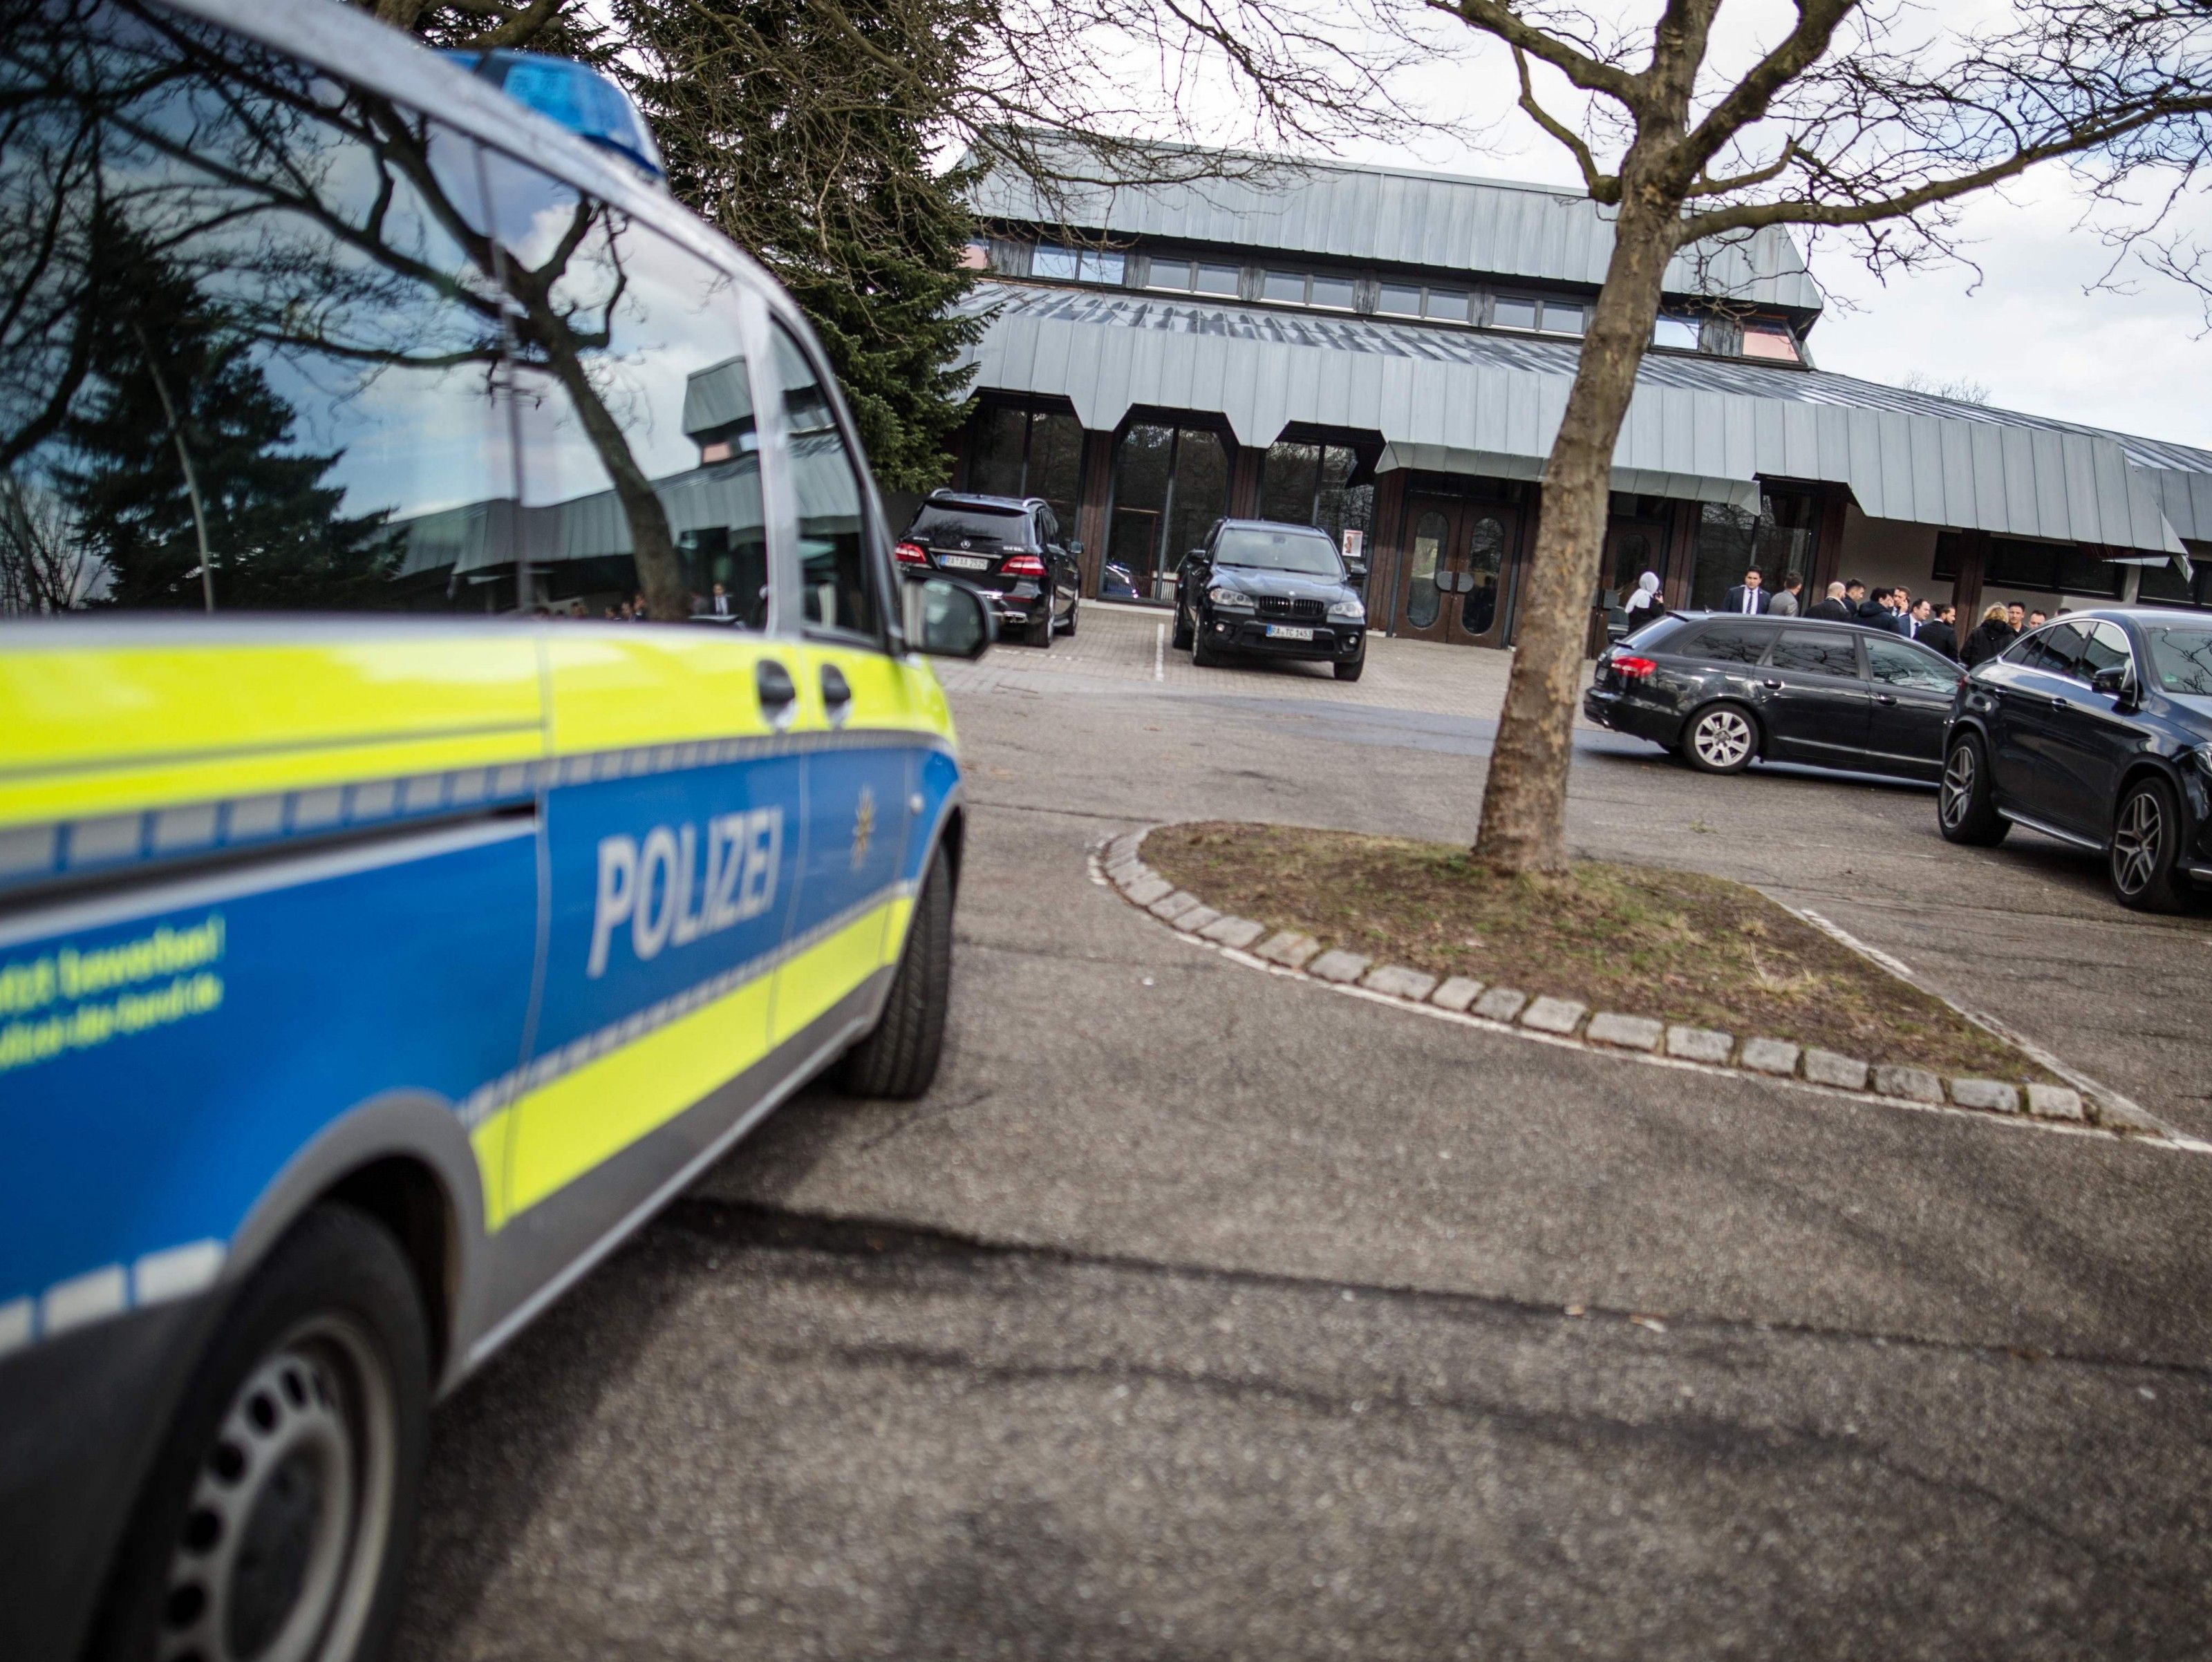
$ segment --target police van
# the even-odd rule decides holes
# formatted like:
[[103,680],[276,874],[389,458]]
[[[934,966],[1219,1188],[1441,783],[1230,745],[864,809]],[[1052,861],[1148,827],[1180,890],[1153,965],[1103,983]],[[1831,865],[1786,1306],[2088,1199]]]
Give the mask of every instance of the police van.
[[786,294],[657,185],[650,140],[618,92],[566,66],[511,56],[446,60],[331,0],[19,0],[0,45],[9,119],[0,169],[0,1657],[349,1659],[380,1650],[398,1602],[428,1407],[782,1100],[826,1069],[857,1094],[918,1095],[938,1065],[963,814],[946,702],[921,653],[980,654],[993,628],[978,597],[946,579],[901,585],[866,464],[818,347]]

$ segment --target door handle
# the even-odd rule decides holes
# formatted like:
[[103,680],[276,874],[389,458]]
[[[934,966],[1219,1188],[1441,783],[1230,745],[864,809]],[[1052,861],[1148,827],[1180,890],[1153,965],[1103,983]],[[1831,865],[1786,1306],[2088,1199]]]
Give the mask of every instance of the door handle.
[[763,658],[757,664],[755,680],[757,693],[762,713],[769,725],[779,731],[788,727],[796,714],[796,685],[784,664],[772,658]]
[[1877,704],[1886,706],[1894,706],[1899,702],[1895,695],[1885,694],[1877,694],[1875,701]]
[[841,727],[850,714],[852,693],[849,682],[836,664],[826,664],[822,666],[820,680],[821,691],[828,719],[833,727]]
[[1770,689],[1781,689],[1784,684],[1779,678],[1762,678],[1760,684],[1765,688]]

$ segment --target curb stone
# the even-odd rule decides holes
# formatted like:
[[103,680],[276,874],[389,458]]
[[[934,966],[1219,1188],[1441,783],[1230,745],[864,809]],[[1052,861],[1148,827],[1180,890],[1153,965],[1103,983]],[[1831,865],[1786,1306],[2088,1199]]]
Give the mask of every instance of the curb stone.
[[1148,907],[1156,901],[1173,893],[1173,886],[1164,879],[1155,876],[1148,875],[1129,884],[1125,892],[1131,902],[1138,906]]
[[1419,1002],[1425,999],[1437,983],[1434,975],[1401,965],[1384,965],[1369,971],[1362,984],[1370,990],[1388,995]]
[[1677,1024],[1667,1028],[1666,1052],[1670,1057],[1717,1065],[1727,1065],[1735,1046],[1732,1034]]
[[1796,1071],[1801,1048],[1790,1041],[1761,1037],[1746,1040],[1739,1062],[1747,1069],[1770,1075],[1790,1076]]
[[1233,948],[1241,949],[1248,947],[1264,932],[1264,925],[1254,920],[1231,915],[1219,917],[1200,931],[1204,938]]
[[2100,1099],[2097,1104],[2099,1122],[2114,1131],[2153,1137],[2164,1137],[2166,1130],[2160,1122],[2139,1109]]
[[1293,969],[1303,968],[1322,949],[1319,942],[1311,937],[1294,931],[1282,931],[1273,936],[1257,949],[1255,955]]
[[1319,979],[1341,984],[1355,983],[1369,967],[1370,960],[1364,956],[1340,949],[1333,949],[1314,959],[1307,967],[1307,973]]
[[1578,1001],[1547,997],[1538,997],[1528,1004],[1520,1017],[1522,1025],[1542,1031],[1561,1035],[1571,1034],[1582,1020],[1587,1007]]
[[1648,1052],[1657,1051],[1666,1031],[1664,1024],[1654,1019],[1603,1010],[1591,1016],[1585,1034],[1593,1042]]
[[1431,994],[1430,1002],[1441,1008],[1462,1014],[1484,992],[1484,983],[1462,976],[1450,976]]
[[1164,899],[1156,902],[1147,909],[1164,920],[1172,921],[1200,905],[1198,897],[1188,891],[1177,890]]
[[1803,1076],[1811,1082],[1855,1091],[1866,1089],[1869,1071],[1867,1063],[1816,1047],[1808,1047],[1802,1052]]
[[1517,990],[1501,986],[1492,986],[1477,998],[1473,1006],[1474,1013],[1485,1018],[1504,1022],[1511,1022],[1528,1002],[1528,995]]
[[2021,1094],[2017,1087],[2008,1083],[1980,1078],[1954,1079],[1951,1083],[1952,1099],[1959,1106],[2004,1114],[2017,1114],[2021,1109]]
[[2028,1113],[2038,1118],[2079,1122],[2086,1122],[2087,1116],[2081,1095],[2071,1088],[2032,1082],[2027,1088]]
[[1201,905],[1184,913],[1176,920],[1176,927],[1187,934],[1200,934],[1223,915],[1215,908]]
[[1942,1079],[1929,1070],[1907,1065],[1877,1065],[1872,1070],[1873,1089],[1880,1095],[1928,1103],[1941,1103],[1945,1100]]

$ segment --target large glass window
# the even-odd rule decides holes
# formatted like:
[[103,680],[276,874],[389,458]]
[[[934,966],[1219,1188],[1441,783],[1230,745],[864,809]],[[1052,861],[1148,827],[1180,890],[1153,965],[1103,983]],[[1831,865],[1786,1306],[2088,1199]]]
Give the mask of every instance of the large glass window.
[[1581,301],[1501,294],[1493,300],[1492,319],[1495,326],[1578,336],[1584,331],[1584,306]]
[[1279,440],[1270,447],[1263,462],[1261,484],[1261,518],[1290,523],[1315,525],[1327,532],[1348,557],[1359,557],[1371,530],[1374,490],[1371,475],[1362,479],[1359,455],[1351,446],[1314,441]]
[[1654,346],[1680,349],[1697,349],[1700,340],[1700,325],[1694,317],[1663,314],[1656,318],[1653,339]]
[[1139,597],[1168,600],[1175,595],[1174,576],[1186,551],[1200,543],[1227,507],[1228,452],[1219,435],[1204,428],[1137,422],[1130,424],[1117,444],[1107,561],[1121,568]]
[[854,461],[835,421],[827,391],[799,348],[780,324],[773,333],[775,364],[786,419],[790,470],[798,501],[797,531],[805,621],[810,626],[872,635],[878,628],[873,580],[866,552],[862,488]]
[[1808,492],[1770,488],[1763,490],[1758,513],[1721,503],[1702,504],[1696,542],[1689,610],[1717,610],[1723,604],[1729,589],[1741,582],[1747,568],[1757,567],[1769,592],[1778,592],[1790,574],[1809,580],[1817,549],[1818,500]]
[[1069,247],[1043,243],[1033,251],[1030,275],[1034,276],[1116,286],[1125,281],[1126,255],[1119,251]]
[[986,404],[978,409],[972,428],[964,488],[977,493],[1015,497],[1040,496],[1051,503],[1062,525],[1073,525],[1079,488],[1082,429],[1076,416],[1063,411],[1027,409],[1010,405]]
[[[0,56],[9,124],[0,181],[0,610],[35,613],[76,608],[343,609],[514,604],[514,481],[500,396],[504,301],[482,258],[483,220],[473,146],[427,118],[180,14],[120,4],[12,9]],[[507,573],[505,586],[456,585],[461,564]]]
[[2053,593],[2115,597],[2121,592],[2124,567],[2086,553],[2075,545],[1999,538],[1991,540],[1983,579],[1990,585]]

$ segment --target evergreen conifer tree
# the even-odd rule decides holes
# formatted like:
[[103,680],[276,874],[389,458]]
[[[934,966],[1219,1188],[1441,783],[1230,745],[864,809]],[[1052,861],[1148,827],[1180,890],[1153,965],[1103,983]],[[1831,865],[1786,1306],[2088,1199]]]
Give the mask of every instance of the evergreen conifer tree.
[[788,288],[817,329],[854,413],[875,474],[884,488],[927,490],[945,480],[947,438],[967,416],[969,371],[951,367],[961,349],[981,335],[981,319],[955,309],[975,280],[963,257],[974,227],[962,194],[970,180],[964,170],[932,171],[931,151],[975,35],[967,0],[897,0],[866,9],[799,0],[692,0],[684,6],[625,0],[617,14],[635,52],[630,83],[654,125],[677,195],[755,254]]

